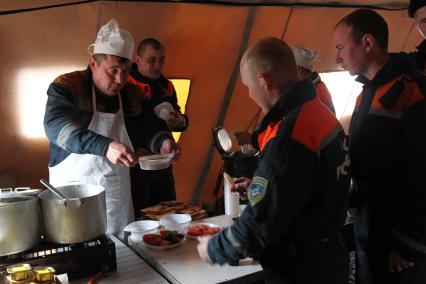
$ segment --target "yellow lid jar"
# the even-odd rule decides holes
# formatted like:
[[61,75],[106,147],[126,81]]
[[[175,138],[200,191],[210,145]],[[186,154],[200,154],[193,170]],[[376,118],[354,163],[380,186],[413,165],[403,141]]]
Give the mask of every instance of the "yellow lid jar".
[[17,265],[12,265],[7,267],[8,278],[9,282],[14,281],[19,281],[17,282],[11,282],[14,283],[21,283],[21,281],[31,280],[32,271],[31,270],[31,266],[28,264],[15,264]]
[[54,268],[50,267],[38,267],[33,269],[33,282],[31,283],[54,283],[55,277],[55,272]]

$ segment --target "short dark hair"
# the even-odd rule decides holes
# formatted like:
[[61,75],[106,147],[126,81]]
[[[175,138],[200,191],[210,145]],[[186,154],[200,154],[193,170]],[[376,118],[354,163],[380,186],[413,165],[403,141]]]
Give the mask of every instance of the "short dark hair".
[[388,47],[388,39],[389,35],[388,30],[388,26],[386,22],[383,17],[376,12],[372,10],[366,9],[359,9],[346,16],[341,20],[339,22],[336,27],[342,24],[352,27],[352,37],[357,44],[361,43],[361,38],[366,34],[371,34],[377,41],[379,45],[383,50],[387,51]]
[[[107,54],[93,54],[93,57],[98,64],[107,57]],[[130,60],[130,59],[114,55],[110,55],[111,57],[116,58],[118,63],[123,64]]]
[[416,11],[425,6],[426,6],[426,2],[423,0],[410,0],[408,9],[408,13],[409,17],[413,18],[416,12]]
[[137,54],[140,55],[141,55],[148,46],[150,46],[154,48],[156,50],[164,49],[164,47],[161,42],[156,39],[152,38],[146,38],[139,43],[137,50]]

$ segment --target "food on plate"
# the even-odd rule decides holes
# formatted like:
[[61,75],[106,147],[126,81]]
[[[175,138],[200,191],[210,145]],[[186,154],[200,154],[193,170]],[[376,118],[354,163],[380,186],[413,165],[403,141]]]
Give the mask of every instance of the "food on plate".
[[143,237],[143,241],[147,244],[153,246],[168,246],[179,243],[180,242],[184,239],[184,235],[177,232],[178,231],[161,230],[159,234],[145,234]]
[[187,232],[188,235],[193,237],[209,235],[214,235],[220,232],[221,228],[219,226],[215,226],[206,224],[197,224],[188,227]]

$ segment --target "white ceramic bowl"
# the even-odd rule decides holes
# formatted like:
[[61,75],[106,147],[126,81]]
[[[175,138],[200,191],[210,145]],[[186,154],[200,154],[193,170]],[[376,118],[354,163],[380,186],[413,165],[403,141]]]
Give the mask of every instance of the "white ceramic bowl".
[[185,233],[185,231],[192,219],[190,214],[170,214],[164,216],[160,218],[160,225],[165,228],[164,229],[172,231],[176,231],[179,233]]
[[139,159],[139,163],[142,170],[158,170],[167,168],[171,165],[174,154],[170,153],[171,154],[163,154],[153,155],[141,156]]
[[146,220],[140,220],[142,221],[137,221],[129,224],[123,229],[125,232],[129,232],[132,234],[128,237],[134,242],[138,242],[142,241],[142,238],[144,234],[149,233],[153,233],[157,231],[160,225],[158,221]]

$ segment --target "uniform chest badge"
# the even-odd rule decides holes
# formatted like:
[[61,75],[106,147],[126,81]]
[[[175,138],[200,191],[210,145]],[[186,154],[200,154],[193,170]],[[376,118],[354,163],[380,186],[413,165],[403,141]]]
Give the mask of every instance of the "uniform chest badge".
[[268,185],[268,181],[264,178],[257,176],[255,176],[252,181],[252,182],[247,191],[249,201],[252,207],[253,206],[254,206],[260,202],[263,198],[266,192],[266,190]]

